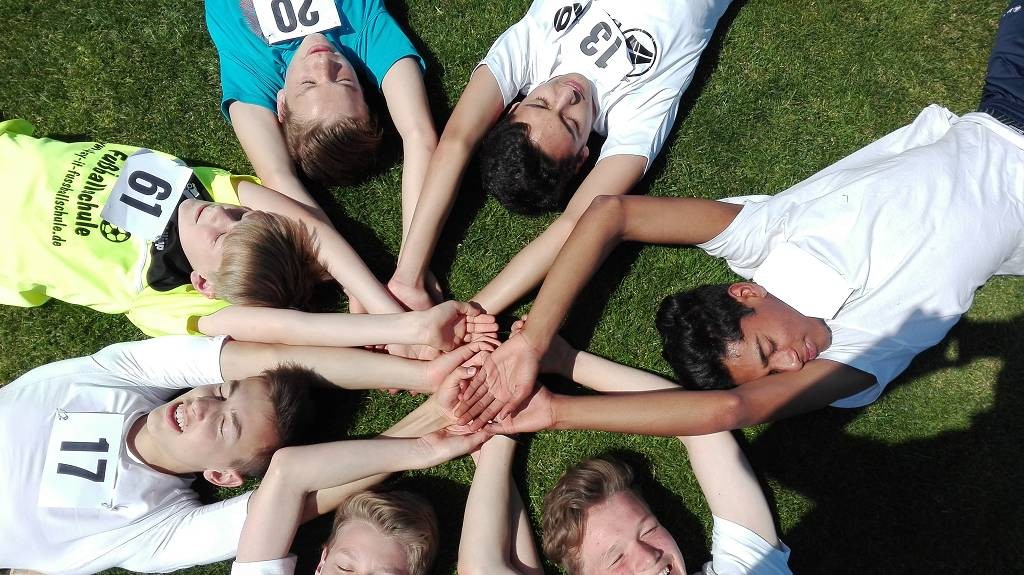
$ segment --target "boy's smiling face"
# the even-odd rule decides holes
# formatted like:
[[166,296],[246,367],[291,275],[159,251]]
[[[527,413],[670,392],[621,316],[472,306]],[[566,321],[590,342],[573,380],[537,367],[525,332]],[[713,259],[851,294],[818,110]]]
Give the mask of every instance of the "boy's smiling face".
[[370,115],[355,69],[346,57],[335,49],[321,33],[307,35],[300,44],[286,70],[283,88],[278,92],[278,115],[281,120],[283,107],[287,107],[289,113],[304,121],[316,119],[328,122],[346,118],[365,121]]

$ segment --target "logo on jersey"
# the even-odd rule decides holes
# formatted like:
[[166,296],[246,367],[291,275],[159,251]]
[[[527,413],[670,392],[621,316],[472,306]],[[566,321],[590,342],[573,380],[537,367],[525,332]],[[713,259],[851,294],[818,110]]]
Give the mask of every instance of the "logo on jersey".
[[652,35],[643,29],[636,28],[622,31],[626,39],[628,55],[633,66],[633,71],[626,76],[629,77],[636,77],[641,76],[649,71],[653,66],[657,59],[658,50],[657,45]]
[[130,233],[121,229],[105,220],[102,220],[100,226],[100,231],[104,238],[114,243],[122,243],[126,241],[131,237]]

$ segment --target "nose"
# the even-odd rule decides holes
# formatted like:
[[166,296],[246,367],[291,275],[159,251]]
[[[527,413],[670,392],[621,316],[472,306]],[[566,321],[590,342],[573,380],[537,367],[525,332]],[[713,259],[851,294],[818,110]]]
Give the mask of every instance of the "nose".
[[778,349],[772,354],[769,360],[769,368],[774,371],[795,371],[802,368],[803,363],[798,353],[792,348],[786,349]]
[[194,400],[190,406],[190,411],[192,416],[197,423],[205,420],[211,416],[218,408],[218,402],[210,398],[203,397]]
[[642,541],[637,541],[631,552],[632,573],[647,573],[651,571],[661,559],[663,554],[661,550]]
[[563,110],[580,102],[581,98],[580,94],[574,89],[571,86],[563,85],[558,97],[557,106],[559,110]]
[[324,52],[318,55],[320,58],[319,66],[317,66],[316,72],[318,81],[325,82],[333,81],[344,66],[343,61],[338,54]]

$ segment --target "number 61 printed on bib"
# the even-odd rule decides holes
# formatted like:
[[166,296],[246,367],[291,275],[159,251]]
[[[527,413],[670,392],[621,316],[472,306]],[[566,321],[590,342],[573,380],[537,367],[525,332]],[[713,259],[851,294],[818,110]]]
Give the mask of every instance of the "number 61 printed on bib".
[[123,414],[97,413],[72,413],[59,410],[56,415],[48,444],[37,503],[41,507],[90,509],[108,508],[112,506],[121,449],[124,418]]

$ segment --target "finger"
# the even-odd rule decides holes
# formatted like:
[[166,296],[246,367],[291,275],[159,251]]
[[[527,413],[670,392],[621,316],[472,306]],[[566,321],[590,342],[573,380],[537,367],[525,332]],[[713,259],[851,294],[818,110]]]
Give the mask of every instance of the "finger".
[[496,400],[491,402],[487,407],[477,418],[481,421],[485,423],[493,421],[504,406],[504,403]]
[[503,421],[495,421],[484,426],[483,430],[487,431],[495,435],[510,435],[516,433],[516,432],[513,420],[507,420]]
[[467,317],[468,318],[477,316],[481,314],[482,310],[478,305],[467,302],[455,301],[455,309],[458,313]]
[[471,324],[496,324],[497,320],[494,315],[481,312],[477,314],[479,315],[467,316],[467,322]]
[[472,422],[474,430],[479,429],[488,421],[481,418],[493,404],[495,409],[500,409],[500,403],[489,393],[473,404],[468,406],[466,411],[462,417],[465,421],[460,421],[460,423],[467,423]]
[[[493,396],[490,395],[489,390],[486,386],[480,386],[471,394],[467,394],[466,398],[462,401],[465,406],[465,411],[469,413],[472,417],[480,413],[489,401],[493,400]],[[484,405],[477,406],[484,401]],[[486,397],[491,397],[491,400],[487,400]]]

